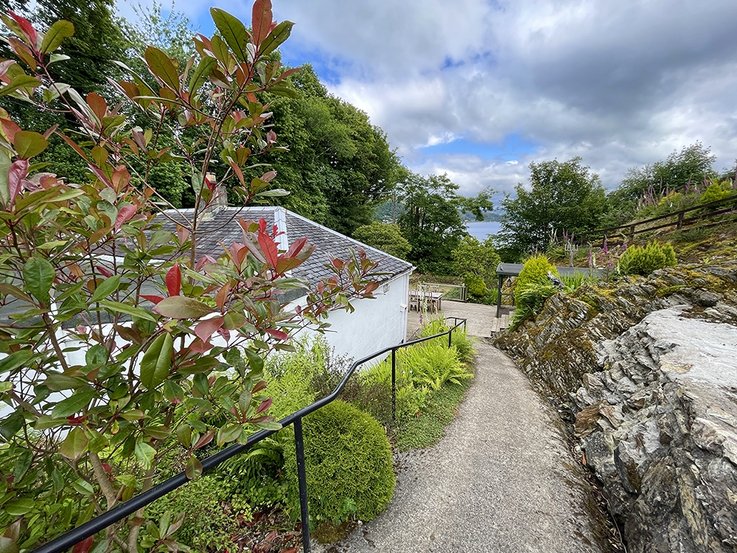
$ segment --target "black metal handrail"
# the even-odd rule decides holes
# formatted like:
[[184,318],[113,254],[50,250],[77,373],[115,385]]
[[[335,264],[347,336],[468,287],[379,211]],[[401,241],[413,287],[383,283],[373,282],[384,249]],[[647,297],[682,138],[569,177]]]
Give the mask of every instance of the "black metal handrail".
[[[335,400],[340,395],[349,379],[359,366],[391,351],[392,369],[392,420],[396,420],[396,351],[409,346],[447,335],[449,348],[452,344],[452,333],[462,325],[466,330],[466,318],[447,317],[443,320],[453,319],[454,324],[447,331],[430,336],[415,339],[382,349],[354,362],[333,391],[328,395],[280,420],[281,428],[277,430],[261,430],[250,436],[244,444],[237,444],[227,447],[215,454],[202,460],[203,474],[210,472],[221,463],[248,450],[257,443],[290,425],[294,425],[301,516],[302,540],[304,553],[310,553],[310,542],[307,487],[306,481],[302,419]],[[62,553],[83,540],[105,529],[185,484],[189,481],[185,473],[181,472],[124,502],[33,551],[33,553]]]

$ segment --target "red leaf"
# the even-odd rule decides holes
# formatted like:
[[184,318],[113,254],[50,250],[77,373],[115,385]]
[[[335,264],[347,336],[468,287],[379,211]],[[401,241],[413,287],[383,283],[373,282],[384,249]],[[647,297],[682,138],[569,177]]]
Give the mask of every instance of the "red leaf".
[[216,304],[221,311],[224,309],[224,306],[231,288],[231,284],[227,283],[221,287],[218,291],[215,297]]
[[181,225],[177,225],[177,227],[176,234],[178,239],[181,244],[184,244],[189,237],[190,236],[190,232],[188,229]]
[[108,268],[103,265],[96,265],[95,268],[99,273],[107,278],[108,278],[114,275],[113,274]]
[[216,264],[217,262],[214,258],[208,255],[205,255],[198,260],[196,265],[196,269],[197,271],[201,271],[206,265],[211,264]]
[[253,6],[252,15],[252,35],[254,44],[258,47],[268,35],[270,31],[273,18],[272,13],[271,0],[256,0]]
[[267,263],[272,269],[276,268],[278,261],[278,253],[277,246],[274,240],[264,232],[259,232],[258,237],[258,241]]
[[164,299],[164,297],[156,295],[149,295],[141,294],[141,297],[148,301],[152,303],[157,304]]
[[226,342],[229,342],[231,335],[229,330],[225,328],[221,328],[217,330],[218,334],[220,334]]
[[210,173],[207,173],[204,180],[205,184],[208,188],[210,191],[214,191],[216,187],[216,180],[214,175]]
[[338,270],[342,270],[345,265],[345,262],[341,260],[336,258],[331,260],[332,265]]
[[137,213],[137,206],[131,204],[127,204],[120,208],[118,212],[114,226],[115,230],[118,230]]
[[307,244],[307,239],[308,238],[304,237],[297,240],[291,244],[287,253],[288,257],[296,256],[303,248]]
[[34,50],[36,49],[38,36],[36,31],[30,21],[10,11],[8,14],[18,25],[22,31],[26,36],[29,40]]
[[223,326],[224,317],[218,316],[210,319],[204,320],[198,323],[195,328],[195,334],[204,342],[208,342],[212,335]]
[[200,438],[193,447],[193,449],[197,449],[201,448],[210,443],[213,439],[215,432],[211,430],[206,433],[202,436]]
[[377,282],[373,281],[367,284],[364,289],[364,294],[370,294],[375,290],[377,289],[379,284]]
[[113,186],[110,180],[100,168],[92,164],[88,164],[89,169],[93,172],[96,177],[108,187],[113,188]]
[[23,180],[24,180],[28,173],[29,164],[28,160],[16,160],[11,165],[8,171],[9,204],[12,206],[22,187]]
[[12,144],[15,140],[15,134],[21,131],[21,128],[13,121],[9,119],[3,118],[0,121],[0,125],[2,125],[3,132]]
[[288,334],[280,330],[271,328],[267,328],[265,332],[277,339],[283,341],[287,340],[290,336]]
[[103,97],[93,91],[86,96],[87,103],[100,121],[104,118],[107,112],[107,104]]
[[170,296],[178,296],[181,291],[181,270],[179,264],[176,264],[170,268],[166,274],[165,281],[169,297]]
[[257,409],[255,414],[259,414],[267,410],[272,404],[272,398],[268,398],[268,399],[263,400]]
[[94,542],[94,536],[90,536],[84,540],[77,543],[72,549],[72,553],[88,553],[91,549]]
[[277,172],[273,170],[263,174],[260,178],[262,180],[266,182],[270,182],[277,176]]
[[213,346],[208,342],[204,342],[198,338],[187,348],[189,352],[194,353],[204,353],[210,350]]

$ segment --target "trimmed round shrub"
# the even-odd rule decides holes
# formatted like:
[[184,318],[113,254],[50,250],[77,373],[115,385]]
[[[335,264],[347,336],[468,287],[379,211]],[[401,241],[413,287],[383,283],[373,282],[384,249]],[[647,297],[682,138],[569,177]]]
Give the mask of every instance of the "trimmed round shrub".
[[[343,401],[337,400],[304,418],[303,425],[307,483],[311,524],[316,525],[326,522],[337,524],[353,519],[368,521],[379,515],[387,506],[393,495],[395,484],[391,448],[384,429],[372,416]],[[288,508],[294,518],[299,517],[300,511],[295,448],[293,442],[285,447],[284,455],[289,486]]]
[[550,285],[550,280],[547,273],[551,273],[557,277],[559,277],[557,270],[550,262],[545,255],[535,255],[526,260],[522,269],[515,282],[515,303],[519,304],[522,298],[523,292],[531,285]]
[[623,253],[619,260],[618,269],[621,274],[628,275],[647,275],[658,269],[671,266],[675,266],[677,262],[675,251],[670,244],[661,244],[657,242],[651,242],[644,246],[632,245]]
[[699,199],[699,203],[704,204],[724,199],[730,196],[734,193],[731,182],[727,181],[720,182],[718,181],[714,181],[704,190]]

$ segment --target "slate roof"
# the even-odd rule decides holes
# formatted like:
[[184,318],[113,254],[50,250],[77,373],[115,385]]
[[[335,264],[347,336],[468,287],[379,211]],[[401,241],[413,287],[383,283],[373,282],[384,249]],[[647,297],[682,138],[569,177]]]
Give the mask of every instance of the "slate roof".
[[[313,284],[332,275],[326,265],[334,258],[346,259],[352,251],[364,249],[369,258],[379,263],[376,271],[383,273],[378,280],[385,281],[413,269],[411,264],[353,239],[281,207],[225,207],[217,210],[202,219],[198,219],[197,242],[197,258],[207,254],[218,258],[223,252],[223,246],[242,241],[242,232],[237,220],[254,221],[265,220],[268,225],[277,225],[280,232],[284,233],[280,238],[279,249],[287,249],[292,242],[306,236],[309,243],[315,245],[315,250],[308,260],[292,272],[293,276],[304,279]],[[168,210],[157,217],[164,229],[174,231],[176,224],[172,221],[191,217],[193,210]]]

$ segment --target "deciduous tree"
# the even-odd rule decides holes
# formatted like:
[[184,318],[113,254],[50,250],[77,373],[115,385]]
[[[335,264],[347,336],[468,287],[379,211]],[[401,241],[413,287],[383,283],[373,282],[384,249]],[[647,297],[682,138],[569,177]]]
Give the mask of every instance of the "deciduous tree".
[[398,224],[375,222],[357,228],[352,236],[358,240],[368,245],[376,248],[401,259],[406,259],[411,249],[411,245],[401,233]]
[[500,236],[505,246],[517,254],[544,249],[554,235],[559,239],[566,235],[581,235],[598,227],[606,208],[606,197],[598,176],[582,163],[579,157],[563,162],[553,160],[530,164],[531,175],[529,187],[519,184],[515,187],[515,197],[508,196],[503,200],[504,214]]

